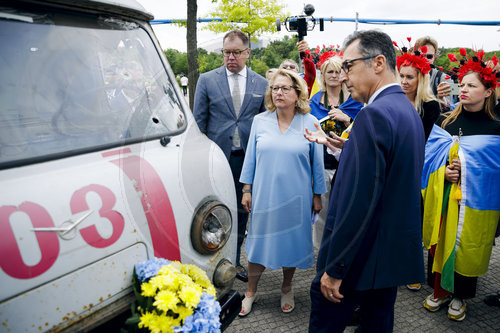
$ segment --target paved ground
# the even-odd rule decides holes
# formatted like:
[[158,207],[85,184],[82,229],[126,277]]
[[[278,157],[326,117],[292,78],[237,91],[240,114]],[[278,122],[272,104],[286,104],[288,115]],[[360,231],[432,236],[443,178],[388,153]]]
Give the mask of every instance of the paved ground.
[[[422,305],[424,298],[431,293],[432,289],[426,285],[418,292],[413,292],[403,287],[399,287],[395,310],[395,321],[394,332],[428,333],[459,332],[480,332],[484,333],[495,332],[500,332],[500,308],[487,306],[483,301],[484,296],[500,290],[500,244],[494,248],[488,273],[479,279],[477,297],[467,301],[467,318],[462,322],[453,322],[447,318],[447,308],[434,313],[427,312]],[[266,270],[261,279],[259,287],[259,301],[255,303],[251,314],[243,318],[236,318],[231,325],[225,332],[229,333],[242,332],[307,332],[310,307],[309,290],[310,284],[315,274],[314,267],[307,270],[297,270],[294,281],[296,309],[288,314],[282,313],[280,307],[280,289],[282,276],[281,271],[274,271]],[[234,288],[243,294],[247,285],[236,279]],[[348,327],[345,332],[354,332],[355,327]]]

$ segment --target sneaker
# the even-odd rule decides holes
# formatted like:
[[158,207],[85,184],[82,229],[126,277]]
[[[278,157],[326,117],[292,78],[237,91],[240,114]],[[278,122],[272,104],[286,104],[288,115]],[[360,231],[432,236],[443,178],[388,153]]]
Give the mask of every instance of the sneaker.
[[462,321],[465,319],[466,305],[465,301],[463,299],[456,297],[454,297],[450,303],[448,309],[448,318],[455,321]]
[[434,294],[430,294],[425,300],[423,305],[428,311],[433,312],[437,311],[451,300],[452,296],[451,295],[447,295],[443,297],[439,298],[434,298]]
[[407,287],[407,289],[414,291],[419,291],[421,289],[421,285],[420,283],[416,283],[414,284],[410,284],[406,285]]

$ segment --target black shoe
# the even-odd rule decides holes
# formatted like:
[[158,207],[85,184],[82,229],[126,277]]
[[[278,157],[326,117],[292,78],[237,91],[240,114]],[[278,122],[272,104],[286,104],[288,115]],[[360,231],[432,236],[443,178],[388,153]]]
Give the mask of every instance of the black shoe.
[[493,306],[500,307],[500,292],[496,293],[498,294],[489,295],[485,297],[484,302],[489,306]]
[[[360,310],[359,306],[358,306],[353,313],[353,314],[347,326],[358,326],[360,323]],[[356,330],[355,333],[359,332],[361,331]],[[359,330],[359,327],[358,328]]]
[[244,267],[240,266],[236,266],[236,270],[237,272],[235,277],[244,282],[248,282],[248,273],[246,269]]

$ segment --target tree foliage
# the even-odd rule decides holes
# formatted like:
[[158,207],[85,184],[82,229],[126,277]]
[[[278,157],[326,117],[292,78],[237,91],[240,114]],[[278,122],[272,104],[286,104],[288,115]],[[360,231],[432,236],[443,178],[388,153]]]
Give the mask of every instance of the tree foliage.
[[213,0],[213,2],[218,3],[216,9],[208,14],[208,17],[222,19],[222,21],[214,21],[210,23],[204,28],[217,33],[223,33],[235,29],[239,29],[248,34],[253,42],[257,42],[259,36],[267,32],[273,33],[277,31],[276,22],[277,18],[283,19],[287,16],[282,11],[285,5],[279,3],[278,0]]
[[[292,37],[286,36],[281,40],[272,41],[266,48],[252,49],[252,69],[259,74],[264,76],[266,71],[270,68],[277,68],[284,59],[292,59],[297,62],[299,61],[299,56],[296,45],[298,39],[296,35]],[[198,48],[198,60],[200,73],[206,72],[221,66],[223,63],[223,57],[220,53],[212,52],[208,53],[205,49]],[[186,54],[176,50],[168,49],[165,53],[175,74],[187,73]],[[450,62],[447,56],[448,53],[452,53],[459,54],[459,48],[439,48],[439,55],[434,62],[435,66],[443,67],[446,72],[450,67]],[[494,54],[500,59],[500,51],[485,52],[485,58],[490,59]],[[469,53],[472,50],[467,49]]]

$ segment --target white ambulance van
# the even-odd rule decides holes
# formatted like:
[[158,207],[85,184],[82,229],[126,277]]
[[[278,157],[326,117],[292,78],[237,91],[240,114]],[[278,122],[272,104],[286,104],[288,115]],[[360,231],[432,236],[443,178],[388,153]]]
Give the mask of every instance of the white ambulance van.
[[0,3],[0,324],[0,332],[87,331],[129,308],[133,297],[131,283],[134,264],[155,256],[197,265],[208,273],[216,287],[223,310],[221,316],[225,327],[239,310],[240,300],[232,285],[235,277],[236,233],[236,195],[229,165],[221,150],[199,130],[149,23],[152,18],[136,1],[20,0]]

